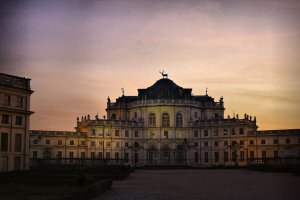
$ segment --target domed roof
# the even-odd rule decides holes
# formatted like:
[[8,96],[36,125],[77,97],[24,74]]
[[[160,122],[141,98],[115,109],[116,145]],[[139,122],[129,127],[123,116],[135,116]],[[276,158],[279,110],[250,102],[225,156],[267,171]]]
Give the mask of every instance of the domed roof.
[[139,89],[139,97],[142,98],[154,99],[159,98],[167,99],[178,98],[185,98],[190,96],[191,94],[191,89],[184,89],[176,84],[171,80],[167,78],[163,78],[159,80],[151,86],[146,89]]
[[156,83],[146,89],[155,90],[163,89],[167,88],[171,90],[173,89],[180,88],[182,89],[182,87],[181,87],[176,84],[171,80],[167,78],[163,78],[157,81],[156,82]]

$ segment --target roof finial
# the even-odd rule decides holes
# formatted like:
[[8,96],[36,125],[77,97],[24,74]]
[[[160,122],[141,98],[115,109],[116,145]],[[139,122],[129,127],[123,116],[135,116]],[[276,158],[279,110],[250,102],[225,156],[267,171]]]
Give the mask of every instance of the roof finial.
[[162,73],[160,70],[159,73],[161,73],[164,79],[167,79],[168,78],[168,74],[165,74],[164,71],[163,69]]
[[206,97],[208,94],[208,88],[206,84]]
[[122,96],[124,96],[124,88],[121,88],[122,92]]

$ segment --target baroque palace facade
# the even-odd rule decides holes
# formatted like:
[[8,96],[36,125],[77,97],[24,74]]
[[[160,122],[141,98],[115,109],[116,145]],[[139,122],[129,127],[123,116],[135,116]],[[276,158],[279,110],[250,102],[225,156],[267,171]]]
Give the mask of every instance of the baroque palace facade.
[[14,76],[6,74],[0,73],[0,172],[15,170],[21,170],[29,168],[29,158],[30,154],[29,147],[29,136],[30,138],[29,129],[30,116],[33,112],[30,109],[30,97],[33,92],[30,87],[30,79],[21,77]]
[[77,125],[74,132],[32,130],[30,137],[30,154],[32,159],[45,158],[65,158],[69,160],[80,158],[104,160],[114,163],[121,162],[133,166],[156,165],[189,165],[202,167],[219,166],[245,166],[249,160],[284,157],[299,157],[300,149],[300,129],[257,131],[256,117],[245,114],[241,117],[237,116],[224,116],[224,103],[222,97],[217,101],[206,93],[205,95],[192,95],[192,89],[180,87],[162,73],[163,77],[150,87],[138,90],[138,96],[125,96],[124,94],[113,102],[108,97],[106,110],[107,118],[100,119],[97,115],[93,119],[88,115],[77,119]]

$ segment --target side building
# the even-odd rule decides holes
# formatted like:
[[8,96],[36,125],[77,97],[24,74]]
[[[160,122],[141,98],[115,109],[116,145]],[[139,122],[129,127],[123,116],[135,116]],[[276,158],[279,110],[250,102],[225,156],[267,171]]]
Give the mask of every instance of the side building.
[[30,79],[10,75],[6,74],[0,73],[0,133],[0,172],[3,172],[15,170],[23,170],[29,168],[29,158],[30,154],[29,149],[29,133],[30,115],[34,113],[30,109],[30,97],[33,92],[30,87]]
[[77,118],[76,132],[42,131],[31,131],[30,151],[32,159],[45,158],[90,158],[100,160],[109,160],[113,162],[121,161],[133,166],[156,165],[188,165],[201,167],[224,166],[246,166],[248,160],[259,158],[265,159],[283,156],[289,152],[295,156],[299,156],[300,143],[300,130],[257,131],[256,117],[245,114],[241,117],[237,115],[224,117],[224,103],[222,97],[217,101],[206,93],[202,95],[193,95],[191,88],[183,88],[177,85],[164,74],[163,78],[147,88],[138,90],[138,96],[125,96],[124,94],[113,102],[108,97],[106,111],[108,116],[101,119],[97,116],[93,119],[88,115]]

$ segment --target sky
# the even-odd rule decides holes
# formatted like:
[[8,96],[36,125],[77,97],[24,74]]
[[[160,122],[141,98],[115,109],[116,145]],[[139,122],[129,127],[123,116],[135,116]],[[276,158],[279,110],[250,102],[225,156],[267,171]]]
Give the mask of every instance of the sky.
[[34,92],[31,97],[31,110],[35,112],[31,117],[31,130],[58,130],[73,131],[76,124],[76,118],[89,114],[94,117],[98,112],[99,116],[105,116],[106,100],[109,95],[113,101],[122,94],[121,88],[125,88],[125,95],[137,95],[137,88],[147,88],[161,78],[158,70],[164,70],[174,82],[184,88],[192,88],[193,95],[204,95],[206,86],[208,87],[208,94],[217,100],[223,95],[225,104],[225,116],[236,114],[242,116],[246,113],[257,117],[258,130],[300,128],[300,55],[300,1],[286,0],[211,0],[183,0],[166,1],[119,0],[85,0],[61,1],[30,0],[26,1],[0,1],[0,72],[32,79],[31,87]]

